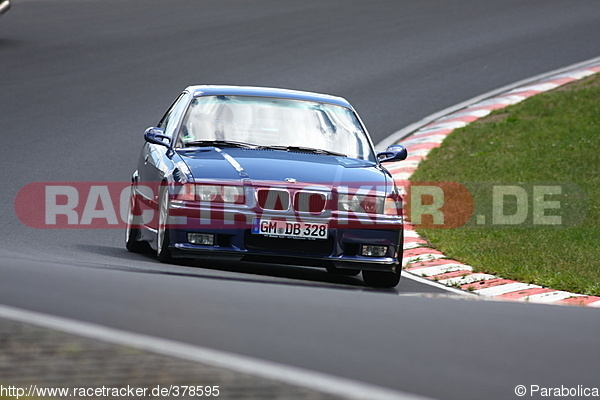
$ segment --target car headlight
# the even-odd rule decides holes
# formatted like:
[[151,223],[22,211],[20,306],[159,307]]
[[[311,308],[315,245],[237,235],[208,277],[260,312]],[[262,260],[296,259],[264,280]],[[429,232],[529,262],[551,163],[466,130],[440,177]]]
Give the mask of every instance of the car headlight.
[[345,194],[340,194],[338,204],[338,210],[343,211],[350,211],[357,212],[360,207],[360,200],[357,196],[353,196]]
[[244,188],[241,186],[213,185],[196,184],[186,183],[180,189],[177,198],[179,200],[194,201],[236,204],[244,204],[245,202]]
[[213,185],[196,185],[196,195],[198,200],[206,202],[211,202],[216,200],[221,191],[221,187]]
[[338,210],[343,211],[364,213],[377,214],[383,214],[384,208],[385,197],[379,196],[365,195],[340,194],[338,201]]
[[245,203],[244,188],[240,186],[203,185],[196,185],[196,196],[199,201],[208,202],[214,202],[236,204],[241,204]]
[[237,204],[244,203],[244,191],[243,187],[237,186],[223,186],[222,188],[221,195],[222,201],[226,203],[232,203]]

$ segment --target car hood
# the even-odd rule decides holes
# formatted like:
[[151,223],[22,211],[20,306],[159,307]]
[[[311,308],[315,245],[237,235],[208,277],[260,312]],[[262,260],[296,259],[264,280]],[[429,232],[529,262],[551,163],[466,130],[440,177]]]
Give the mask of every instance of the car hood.
[[301,184],[314,184],[330,186],[347,186],[351,187],[372,186],[378,186],[382,190],[389,192],[393,182],[390,176],[375,163],[351,158],[309,153],[265,149],[221,148],[210,147],[197,149],[178,149],[178,154],[187,165],[195,181],[210,180],[249,180],[255,183],[266,182],[273,183],[294,180]]

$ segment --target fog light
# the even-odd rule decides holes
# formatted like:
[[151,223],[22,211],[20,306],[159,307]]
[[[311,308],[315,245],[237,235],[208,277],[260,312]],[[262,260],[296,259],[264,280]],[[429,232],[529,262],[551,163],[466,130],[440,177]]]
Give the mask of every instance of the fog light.
[[214,235],[212,234],[194,233],[189,233],[187,234],[188,238],[188,242],[192,244],[201,245],[206,245],[210,246],[214,245]]
[[369,257],[382,257],[386,255],[387,254],[388,246],[363,245],[362,248],[362,256]]

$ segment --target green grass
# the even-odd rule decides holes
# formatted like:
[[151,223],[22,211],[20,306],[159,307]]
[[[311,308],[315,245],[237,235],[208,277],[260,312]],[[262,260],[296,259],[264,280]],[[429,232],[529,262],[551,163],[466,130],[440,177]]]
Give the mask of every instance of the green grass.
[[[502,277],[588,295],[600,295],[600,76],[595,76],[558,90],[535,96],[521,103],[499,111],[464,128],[454,131],[438,149],[434,149],[411,178],[412,182],[437,181],[450,181],[464,184],[473,195],[475,209],[469,222],[460,228],[448,229],[418,229],[419,233],[449,257],[473,266],[476,271],[494,274]],[[501,203],[492,203],[492,189],[493,185],[514,185],[525,189],[528,198],[527,219],[520,225],[493,225],[491,211]],[[543,200],[558,202],[559,209],[546,209],[543,214],[562,218],[559,225],[541,225],[532,223],[533,186],[560,186],[562,193],[547,195]],[[508,215],[517,211],[516,201],[510,196],[505,198],[503,214]],[[476,219],[479,214],[485,216],[485,223]]]

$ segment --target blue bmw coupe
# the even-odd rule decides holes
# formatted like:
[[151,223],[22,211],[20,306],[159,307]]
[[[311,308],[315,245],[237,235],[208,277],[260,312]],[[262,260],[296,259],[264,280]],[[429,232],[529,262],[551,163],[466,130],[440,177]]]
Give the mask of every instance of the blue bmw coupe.
[[157,125],[144,131],[145,143],[133,176],[125,246],[132,252],[155,251],[160,261],[169,262],[176,258],[265,262],[322,267],[333,274],[356,275],[362,271],[366,286],[385,288],[395,287],[400,280],[403,236],[402,201],[391,174],[381,164],[406,159],[406,149],[395,144],[382,153],[376,153],[366,129],[352,106],[343,98],[307,92],[267,88],[224,86],[190,86],[181,93]]

